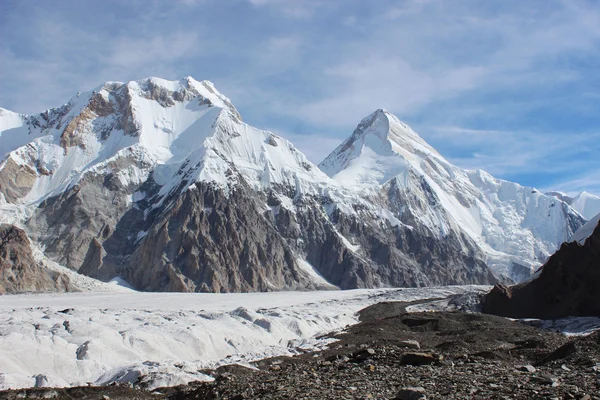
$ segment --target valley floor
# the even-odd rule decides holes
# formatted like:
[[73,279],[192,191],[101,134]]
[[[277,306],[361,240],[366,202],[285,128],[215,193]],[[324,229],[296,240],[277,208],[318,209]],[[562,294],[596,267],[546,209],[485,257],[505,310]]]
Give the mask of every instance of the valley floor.
[[334,336],[338,340],[322,352],[310,352],[294,357],[277,357],[256,361],[251,367],[239,365],[222,366],[206,373],[215,378],[213,382],[198,382],[176,387],[146,391],[126,385],[61,389],[35,389],[0,392],[0,399],[33,398],[104,399],[358,399],[419,399],[422,393],[428,399],[575,399],[596,400],[600,398],[600,331],[584,336],[570,336],[495,316],[457,311],[407,312],[409,303],[384,301],[360,311],[361,322]]
[[466,286],[433,288],[231,294],[142,293],[135,292],[10,295],[0,296],[0,390],[33,387],[60,387],[132,383],[149,390],[160,387],[182,385],[195,381],[212,381],[213,377],[200,371],[230,364],[248,365],[253,361],[269,357],[294,355],[323,348],[334,340],[320,335],[341,330],[358,322],[357,311],[381,301],[412,301],[486,290],[488,287]]

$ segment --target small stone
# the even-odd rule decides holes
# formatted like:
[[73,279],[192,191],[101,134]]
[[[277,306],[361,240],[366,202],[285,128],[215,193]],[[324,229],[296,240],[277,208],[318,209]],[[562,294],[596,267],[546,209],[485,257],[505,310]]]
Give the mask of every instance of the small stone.
[[418,341],[414,340],[403,340],[405,341],[400,341],[398,344],[399,347],[403,347],[415,350],[419,350],[420,348],[420,344]]
[[275,365],[271,365],[270,368],[271,371],[279,371],[281,370],[281,366],[276,364]]
[[422,387],[407,387],[401,389],[394,398],[394,400],[426,400],[425,389]]
[[361,350],[357,351],[352,354],[352,359],[355,361],[364,361],[370,358],[374,355],[375,355],[375,351],[371,348]]
[[540,384],[556,386],[558,383],[558,379],[555,377],[550,375],[544,374],[540,375],[531,377],[530,381],[535,382]]
[[534,373],[537,371],[536,368],[531,365],[527,364],[529,365],[523,365],[519,366],[518,365],[516,369],[519,371]]
[[563,364],[561,365],[561,369],[564,369],[562,370],[569,372],[567,371],[571,371],[570,367],[569,369],[565,364]]

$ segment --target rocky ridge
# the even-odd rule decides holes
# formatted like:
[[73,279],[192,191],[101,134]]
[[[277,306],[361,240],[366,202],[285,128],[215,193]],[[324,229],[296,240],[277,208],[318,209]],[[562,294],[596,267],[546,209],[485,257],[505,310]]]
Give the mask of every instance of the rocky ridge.
[[547,195],[553,196],[565,202],[571,206],[585,218],[589,220],[600,213],[600,197],[594,195],[584,191],[573,197],[561,192],[548,192]]
[[569,316],[600,316],[600,292],[598,288],[600,284],[600,223],[582,245],[577,242],[564,243],[561,247],[540,270],[539,276],[528,282],[514,286],[507,287],[502,285],[497,285],[482,299],[482,310],[487,313],[505,316],[513,318],[527,318],[553,319]]
[[0,224],[0,294],[8,294],[30,292],[59,291],[68,291],[72,290],[68,276],[44,268],[33,256],[28,237],[24,231],[14,226],[4,224]]

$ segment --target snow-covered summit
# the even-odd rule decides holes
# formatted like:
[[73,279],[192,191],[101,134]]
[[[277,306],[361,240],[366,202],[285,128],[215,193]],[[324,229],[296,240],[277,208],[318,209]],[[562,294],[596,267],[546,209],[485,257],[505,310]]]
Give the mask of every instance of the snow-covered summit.
[[569,205],[554,197],[544,195],[537,190],[495,178],[483,171],[464,170],[451,164],[409,127],[387,111],[379,109],[361,121],[354,133],[337,148],[320,164],[320,168],[330,176],[344,185],[361,191],[369,196],[383,198],[399,221],[409,225],[426,226],[435,236],[444,237],[454,234],[463,239],[465,248],[472,242],[487,254],[487,262],[497,274],[508,276],[515,280],[521,279],[537,267],[564,242],[568,240],[582,223],[581,219]]
[[594,195],[584,191],[579,194],[572,199],[571,206],[580,213],[585,218],[589,220],[593,219],[596,215],[600,213],[600,197]]
[[452,165],[412,129],[386,110],[380,109],[363,119],[351,136],[317,167],[290,142],[275,134],[246,125],[228,98],[218,92],[212,83],[188,77],[174,82],[154,77],[126,83],[108,82],[91,91],[78,94],[63,106],[30,116],[0,110],[0,216],[8,222],[26,225],[29,235],[53,260],[94,277],[109,279],[120,274],[136,288],[146,290],[255,290],[320,287],[323,283],[345,288],[370,286],[488,283],[495,281],[488,268],[517,280],[527,276],[583,223],[582,217],[561,201],[515,183],[499,180],[482,171],[467,171]]
[[384,109],[379,109],[362,120],[351,136],[333,151],[319,166],[326,174],[347,185],[355,185],[362,188],[382,184],[412,167],[419,169],[422,160],[429,157],[441,160],[444,158],[407,125],[402,122],[395,116]]
[[295,186],[300,190],[323,190],[308,187],[301,182],[311,182],[324,187],[329,179],[289,142],[272,133],[253,128],[243,122],[240,115],[228,98],[218,92],[211,82],[187,77],[178,81],[150,78],[127,83],[108,82],[91,91],[78,94],[65,105],[34,116],[27,116],[5,111],[0,114],[0,154],[5,158],[0,168],[12,171],[25,169],[27,177],[8,185],[3,194],[7,200],[30,204],[36,203],[73,185],[87,173],[99,173],[126,159],[131,164],[127,171],[120,171],[119,178],[125,186],[145,180],[152,170],[157,183],[164,185],[165,194],[182,183],[176,178],[185,176],[190,185],[196,180],[213,181],[224,185],[228,180],[229,163],[233,163],[252,186],[266,186],[274,183]]
[[585,191],[583,191],[574,197],[562,192],[552,191],[546,194],[560,199],[568,204],[577,211],[587,220],[593,219],[600,211],[600,197],[589,193]]

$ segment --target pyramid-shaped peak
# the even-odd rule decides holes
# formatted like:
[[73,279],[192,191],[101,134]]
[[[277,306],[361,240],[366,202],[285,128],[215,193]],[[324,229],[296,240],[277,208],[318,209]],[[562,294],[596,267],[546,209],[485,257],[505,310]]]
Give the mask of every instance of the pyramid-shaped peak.
[[420,142],[425,143],[415,131],[410,126],[403,122],[396,116],[384,108],[380,108],[375,111],[364,118],[360,122],[350,138],[347,140],[352,142],[371,136],[371,140],[376,138],[382,141],[385,146],[383,147],[388,147],[388,142],[391,144],[395,143],[399,145],[405,145],[407,140],[412,141],[416,140]]
[[[411,165],[419,169],[420,160],[431,157],[443,160],[442,156],[409,127],[386,109],[380,108],[361,120],[353,134],[332,152],[319,166],[326,174],[333,177],[345,170],[350,168],[353,172],[350,178],[364,181],[381,183],[392,176],[405,170]],[[366,176],[370,179],[362,179]],[[370,177],[378,177],[374,180]]]

